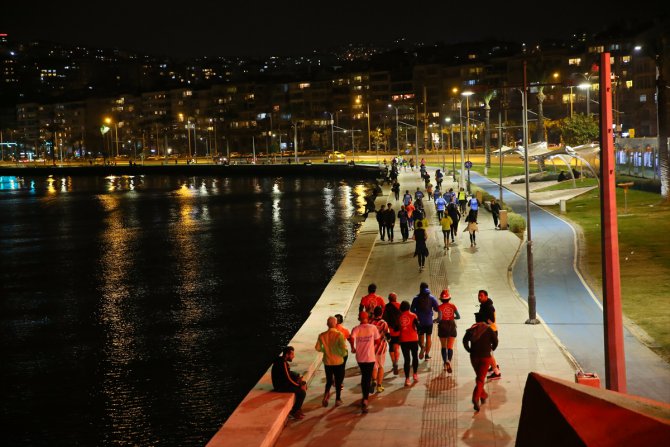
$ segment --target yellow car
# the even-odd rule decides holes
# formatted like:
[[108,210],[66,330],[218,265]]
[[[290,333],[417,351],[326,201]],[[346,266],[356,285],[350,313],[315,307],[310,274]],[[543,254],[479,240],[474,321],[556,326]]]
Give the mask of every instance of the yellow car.
[[328,154],[328,159],[331,160],[343,160],[346,158],[345,154],[342,153],[338,151],[334,151]]

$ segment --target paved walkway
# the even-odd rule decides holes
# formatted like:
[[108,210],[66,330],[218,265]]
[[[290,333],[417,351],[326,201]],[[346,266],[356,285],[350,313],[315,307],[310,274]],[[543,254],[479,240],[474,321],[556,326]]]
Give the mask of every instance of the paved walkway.
[[[430,253],[425,271],[419,273],[412,240],[402,244],[397,224],[395,243],[377,240],[350,309],[345,319],[345,325],[351,329],[357,324],[358,301],[367,293],[367,285],[374,281],[378,286],[378,293],[385,297],[392,291],[397,293],[400,300],[410,300],[417,294],[420,281],[427,281],[435,295],[448,286],[462,318],[458,323],[459,335],[454,354],[454,372],[450,375],[443,371],[436,330],[433,337],[432,360],[420,362],[419,383],[411,387],[404,387],[404,374],[392,375],[390,360],[386,364],[385,391],[370,398],[370,413],[363,415],[360,410],[360,374],[353,355],[349,358],[343,394],[344,405],[337,407],[321,407],[324,379],[321,366],[311,382],[303,409],[307,416],[303,421],[289,420],[278,441],[279,446],[438,446],[452,445],[475,446],[514,446],[525,381],[528,373],[534,371],[573,381],[575,367],[544,325],[524,325],[528,314],[527,307],[511,286],[511,265],[520,245],[518,237],[509,232],[494,230],[490,213],[480,210],[480,232],[477,236],[477,246],[471,248],[462,223],[457,243],[448,251],[443,250],[441,232],[435,217],[432,202],[425,202],[431,224],[429,240]],[[470,401],[474,382],[474,374],[461,341],[465,330],[474,322],[474,312],[478,311],[477,291],[481,288],[488,290],[497,310],[500,344],[496,352],[496,358],[502,369],[502,379],[486,384],[491,399],[475,414]],[[421,183],[417,172],[400,173],[401,190],[415,191]],[[388,196],[396,211],[401,205]],[[445,181],[446,188],[456,185]]]
[[[605,373],[603,320],[601,298],[595,296],[576,269],[575,256],[576,247],[574,229],[559,217],[531,203],[531,230],[533,242],[534,278],[537,312],[579,363],[585,371],[598,373],[604,382]],[[670,403],[670,366],[635,337],[626,328],[624,332],[628,393]],[[514,284],[522,297],[527,300],[528,292],[527,258],[525,244],[513,269]],[[502,200],[518,213],[526,217],[525,185],[514,188],[516,192],[504,189]],[[471,177],[471,181],[498,198],[499,185],[475,173]],[[533,192],[530,198],[535,199]]]

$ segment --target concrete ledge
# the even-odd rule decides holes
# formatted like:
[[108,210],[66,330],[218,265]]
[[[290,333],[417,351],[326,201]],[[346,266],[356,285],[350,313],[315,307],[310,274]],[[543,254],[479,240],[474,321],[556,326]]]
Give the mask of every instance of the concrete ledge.
[[[329,316],[340,313],[345,316],[356,297],[355,294],[364,273],[378,234],[378,226],[375,218],[368,218],[362,223],[355,241],[333,277],[311,311],[310,315],[289,343],[295,348],[296,356],[291,369],[304,375],[304,379],[309,383],[322,362],[322,354],[314,349],[318,335],[326,329],[326,321]],[[230,446],[234,447],[263,446],[273,446],[283,429],[294,401],[294,394],[272,392],[271,367],[243,400],[221,428],[208,443],[208,447]],[[377,197],[375,204],[377,208],[382,204],[387,204],[389,189],[384,187],[382,194]]]

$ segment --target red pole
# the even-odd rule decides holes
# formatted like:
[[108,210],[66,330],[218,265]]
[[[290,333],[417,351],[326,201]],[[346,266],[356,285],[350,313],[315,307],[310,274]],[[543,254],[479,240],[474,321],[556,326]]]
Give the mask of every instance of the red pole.
[[606,387],[611,390],[626,393],[626,379],[621,298],[617,212],[616,201],[615,166],[612,121],[612,98],[610,74],[611,70],[609,53],[602,53],[600,63],[600,136],[601,158],[600,162],[601,184],[601,223],[603,294]]

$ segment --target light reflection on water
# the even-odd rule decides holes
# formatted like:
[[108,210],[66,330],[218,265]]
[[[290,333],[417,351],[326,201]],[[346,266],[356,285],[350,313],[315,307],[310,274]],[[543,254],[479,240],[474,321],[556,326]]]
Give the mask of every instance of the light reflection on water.
[[337,179],[173,177],[137,177],[0,179],[0,245],[5,255],[0,273],[4,291],[0,296],[0,381],[10,384],[0,403],[4,426],[13,427],[2,440],[8,444],[49,444],[55,439],[65,445],[203,445],[263,372],[281,345],[287,342],[302,323],[354,239],[358,226],[352,216],[363,208],[366,186]]

